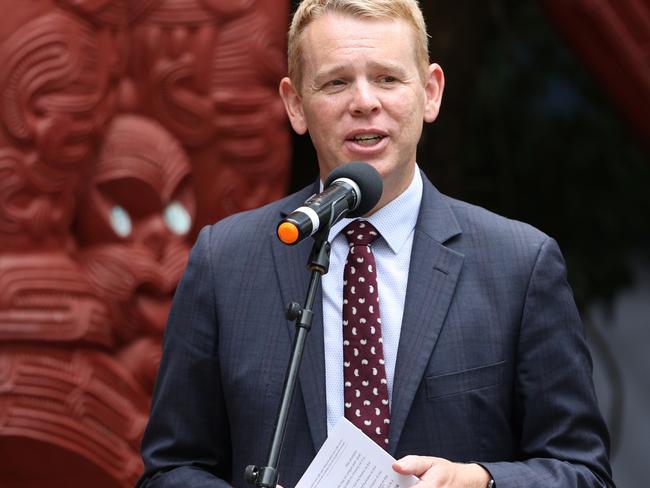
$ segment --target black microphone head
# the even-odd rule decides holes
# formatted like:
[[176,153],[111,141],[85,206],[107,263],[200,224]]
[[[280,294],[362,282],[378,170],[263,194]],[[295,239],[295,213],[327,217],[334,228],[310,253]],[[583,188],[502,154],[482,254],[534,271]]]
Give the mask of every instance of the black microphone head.
[[381,197],[383,190],[383,183],[381,177],[375,168],[366,162],[358,161],[354,161],[337,168],[332,171],[324,183],[324,188],[328,188],[331,183],[340,178],[347,178],[355,182],[359,188],[361,194],[359,197],[360,201],[357,207],[346,215],[346,217],[355,218],[363,216],[373,208],[378,202]]

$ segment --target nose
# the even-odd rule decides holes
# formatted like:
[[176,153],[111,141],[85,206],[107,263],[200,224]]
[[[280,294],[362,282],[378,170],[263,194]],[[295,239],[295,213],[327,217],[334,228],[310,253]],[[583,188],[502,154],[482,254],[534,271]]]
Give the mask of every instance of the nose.
[[162,256],[169,239],[169,233],[166,228],[163,220],[161,216],[155,214],[150,216],[142,222],[138,233],[136,239],[150,249],[159,260]]
[[352,91],[352,98],[350,102],[350,112],[354,115],[367,115],[379,110],[381,103],[375,88],[366,79],[355,83],[354,89]]

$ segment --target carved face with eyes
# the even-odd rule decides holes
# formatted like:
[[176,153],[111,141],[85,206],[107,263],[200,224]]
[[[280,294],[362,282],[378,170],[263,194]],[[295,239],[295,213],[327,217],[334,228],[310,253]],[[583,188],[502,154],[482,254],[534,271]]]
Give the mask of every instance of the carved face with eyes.
[[46,8],[38,2],[18,2],[16,11],[8,15],[16,15],[15,24],[21,26],[0,45],[0,62],[6,75],[0,81],[3,102],[0,108],[0,120],[13,141],[35,147],[40,160],[49,165],[50,170],[63,171],[82,163],[94,152],[99,132],[108,118],[113,115],[115,108],[113,85],[120,67],[118,51],[108,30],[94,30],[80,19],[63,11],[56,11],[24,19],[25,15],[35,14],[30,10]]
[[77,225],[79,239],[84,251],[84,259],[90,280],[114,301],[125,307],[125,331],[120,335],[132,336],[143,330],[157,334],[163,330],[172,293],[182,273],[189,249],[187,238],[192,229],[195,213],[195,203],[190,184],[190,167],[186,155],[173,136],[153,121],[138,116],[120,116],[115,119],[109,129],[90,188],[81,203]]
[[119,29],[96,29],[76,16],[54,7],[51,1],[36,0],[27,2],[13,2],[11,8],[5,9],[0,23],[0,148],[0,234],[4,233],[13,248],[23,250],[37,241],[41,246],[58,245],[68,239],[69,227],[74,215],[80,180],[96,151],[100,133],[108,119],[115,113],[117,80],[120,73],[123,50],[116,47],[115,38],[119,37]]

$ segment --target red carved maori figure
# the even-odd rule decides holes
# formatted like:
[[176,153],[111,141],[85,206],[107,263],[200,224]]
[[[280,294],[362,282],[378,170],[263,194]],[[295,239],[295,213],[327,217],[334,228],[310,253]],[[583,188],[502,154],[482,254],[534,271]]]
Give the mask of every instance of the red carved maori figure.
[[289,178],[289,134],[282,106],[277,93],[278,82],[285,71],[283,52],[288,1],[279,7],[276,1],[228,0],[137,0],[133,2],[131,23],[133,39],[130,69],[138,99],[138,110],[158,120],[186,146],[192,161],[198,208],[195,232],[202,226],[237,211],[261,205],[284,195]]
[[0,341],[78,341],[109,346],[113,344],[108,307],[92,290],[84,274],[69,254],[74,242],[70,229],[83,176],[89,173],[99,134],[105,122],[114,112],[110,87],[114,71],[110,64],[97,62],[100,52],[92,28],[73,16],[53,11],[19,24],[22,15],[34,12],[15,9],[14,29],[0,44],[0,97],[0,247]]
[[13,3],[0,19],[0,460],[0,479],[3,487],[88,486],[100,488],[133,486],[142,468],[138,450],[160,354],[160,344],[171,297],[184,268],[191,240],[200,227],[238,210],[258,206],[283,195],[288,178],[289,131],[275,87],[286,69],[283,57],[288,3],[271,0],[34,0]]
[[97,350],[43,345],[9,345],[3,344],[0,348],[0,452],[2,456],[0,476],[6,488],[33,488],[45,486],[90,486],[102,488],[132,486],[141,470],[141,464],[137,454],[140,440],[146,420],[147,395],[124,367],[110,355]]
[[117,355],[149,393],[153,386],[160,350],[160,344],[173,292],[183,272],[189,251],[188,237],[196,214],[196,206],[190,178],[190,164],[184,150],[171,134],[154,121],[136,115],[119,115],[112,122],[98,160],[96,171],[82,199],[76,231],[80,246],[80,260],[93,289],[97,294],[106,298],[117,316],[114,327],[121,348]]
[[[124,42],[126,33],[125,28],[128,21],[128,11],[130,7],[130,0],[53,0],[63,8],[77,14],[91,23],[97,25],[101,25],[105,27],[109,27],[111,35],[121,37]],[[103,55],[110,55],[110,53],[104,52]]]
[[114,68],[101,54],[94,31],[82,21],[60,12],[51,12],[24,23],[0,43],[0,122],[0,239],[3,245],[21,249],[34,241],[50,245],[55,237],[59,246],[67,232],[74,212],[76,192],[92,158],[102,127],[114,112],[115,100],[110,89]]
[[17,2],[0,19],[0,246],[0,454],[0,476],[3,486],[74,486],[84,482],[95,486],[126,486],[137,477],[141,465],[135,454],[146,418],[148,394],[111,352],[118,344],[114,326],[116,318],[107,299],[94,289],[83,267],[76,261],[76,241],[71,230],[82,185],[92,173],[101,133],[116,111],[118,84],[125,65],[116,46],[116,30],[94,25],[45,1]]
[[[122,115],[115,118],[108,129],[89,184],[82,195],[75,227],[79,248],[75,254],[85,281],[85,293],[101,298],[101,304],[111,313],[101,329],[110,340],[87,349],[77,340],[74,347],[54,348],[46,345],[2,346],[4,372],[0,372],[0,436],[17,438],[19,444],[30,438],[39,441],[40,450],[49,457],[58,447],[75,453],[100,468],[93,472],[88,468],[88,482],[106,478],[113,481],[105,486],[132,486],[140,471],[139,443],[146,420],[148,405],[159,359],[161,337],[173,290],[181,275],[189,249],[187,238],[196,211],[189,178],[190,165],[179,143],[157,123],[139,116]],[[36,273],[41,290],[50,300],[57,283],[54,275],[46,288],[42,271]],[[42,314],[42,319],[50,318],[57,323],[53,302],[51,309]],[[86,324],[89,316],[78,317],[79,323]],[[32,323],[32,327],[43,329],[41,321]],[[61,343],[65,338],[55,334],[53,340]],[[50,452],[44,446],[44,442],[53,446]],[[82,482],[75,473],[75,485]],[[46,256],[40,266],[47,268]],[[24,281],[25,273],[16,273]],[[24,472],[19,479],[25,483]]]
[[[114,114],[116,68],[110,60],[101,56],[97,37],[90,26],[77,18],[62,12],[48,10],[43,3],[31,2],[4,14],[4,19],[13,29],[0,31],[0,96],[0,275],[0,341],[79,341],[109,347],[113,344],[108,308],[101,298],[92,292],[84,273],[70,255],[74,248],[74,239],[70,232],[81,182],[90,173],[99,135],[105,123]],[[34,15],[37,6],[45,15]]]

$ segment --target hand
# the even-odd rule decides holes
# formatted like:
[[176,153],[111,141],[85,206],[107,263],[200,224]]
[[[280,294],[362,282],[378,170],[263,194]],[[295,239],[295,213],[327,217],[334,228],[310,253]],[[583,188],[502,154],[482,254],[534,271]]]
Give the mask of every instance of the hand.
[[490,479],[490,475],[484,468],[477,464],[468,464],[454,463],[442,458],[410,455],[402,458],[393,464],[393,469],[400,474],[417,476],[421,480],[412,488],[486,488]]

